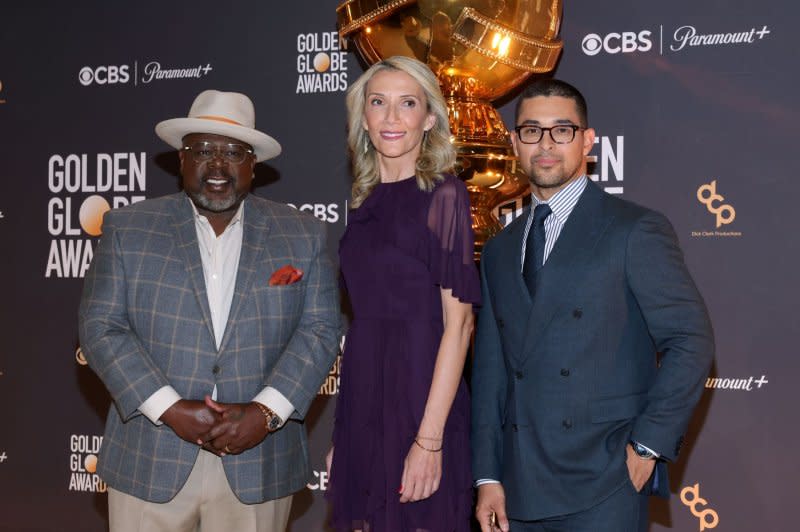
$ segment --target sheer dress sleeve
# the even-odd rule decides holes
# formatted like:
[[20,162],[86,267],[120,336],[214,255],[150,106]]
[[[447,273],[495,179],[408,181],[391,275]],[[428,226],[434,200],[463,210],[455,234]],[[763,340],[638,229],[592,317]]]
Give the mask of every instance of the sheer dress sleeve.
[[474,235],[472,231],[469,198],[466,186],[457,178],[450,176],[434,190],[428,213],[427,224],[430,231],[429,254],[429,267],[435,282],[443,288],[452,290],[453,295],[466,304],[480,305],[480,288],[477,270],[473,257],[474,243]]

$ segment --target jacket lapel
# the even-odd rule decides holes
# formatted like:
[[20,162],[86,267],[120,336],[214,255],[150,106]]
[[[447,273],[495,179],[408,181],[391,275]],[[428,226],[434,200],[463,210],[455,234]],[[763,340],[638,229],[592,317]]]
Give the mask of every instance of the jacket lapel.
[[194,217],[194,212],[187,196],[183,192],[174,196],[176,205],[172,211],[173,227],[179,252],[183,261],[205,324],[213,340],[214,334],[207,294]]
[[527,207],[517,219],[496,237],[503,240],[497,244],[499,249],[497,265],[509,273],[499,277],[511,280],[510,286],[506,283],[502,283],[509,288],[508,292],[503,292],[501,301],[504,305],[509,304],[522,308],[525,313],[529,311],[532,301],[521,273],[522,247],[522,242],[524,231],[531,207]]
[[532,303],[531,297],[522,275],[522,240],[532,206],[528,206],[519,218],[520,223],[515,226],[509,236],[512,244],[511,248],[514,252],[511,264],[513,265],[514,271],[515,290],[521,297],[524,301],[526,309],[529,309]]
[[594,251],[600,238],[613,218],[604,211],[604,192],[590,181],[572,212],[538,277],[536,290],[530,314],[528,318],[527,334],[523,346],[522,357],[527,357],[551,320],[572,298],[572,294],[576,289],[577,281],[582,275],[584,266]]
[[[263,206],[251,196],[244,204],[242,221],[243,225],[242,247],[232,301],[228,319],[220,346],[219,353],[224,352],[232,332],[232,324],[236,322],[237,317],[244,303],[246,297],[252,290],[252,284],[256,281],[257,273],[271,272],[272,270],[264,264],[270,260],[261,257],[268,253],[266,242],[270,227],[270,217]],[[265,278],[259,281],[267,284],[269,279]]]
[[[504,334],[509,335],[512,351],[506,354],[514,360],[522,360],[522,345],[526,336],[524,328],[527,324],[519,322],[529,315],[532,302],[521,273],[521,249],[523,235],[529,212],[528,208],[492,240],[492,259],[486,258],[486,275],[495,309],[495,317],[504,328]],[[490,297],[486,293],[483,297]]]

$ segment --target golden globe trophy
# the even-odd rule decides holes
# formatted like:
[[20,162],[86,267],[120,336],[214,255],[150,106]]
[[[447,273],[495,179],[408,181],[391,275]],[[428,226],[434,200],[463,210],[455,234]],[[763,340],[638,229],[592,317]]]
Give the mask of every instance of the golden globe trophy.
[[529,187],[527,176],[518,174],[509,134],[496,110],[490,103],[502,97],[524,82],[531,74],[548,72],[553,69],[563,46],[558,36],[562,12],[562,2],[558,0],[345,0],[336,8],[340,36],[353,42],[362,57],[369,65],[394,54],[413,57],[427,64],[437,76],[448,104],[453,143],[458,150],[457,173],[466,183],[470,194],[477,260],[487,239],[500,230],[501,226],[493,211],[498,205],[525,194]]

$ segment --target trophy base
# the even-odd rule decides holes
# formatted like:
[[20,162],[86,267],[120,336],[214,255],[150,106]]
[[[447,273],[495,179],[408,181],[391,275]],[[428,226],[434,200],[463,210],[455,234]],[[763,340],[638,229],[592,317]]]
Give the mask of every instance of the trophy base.
[[475,239],[475,261],[479,259],[486,241],[503,228],[496,214],[497,207],[527,193],[529,189],[529,181],[517,171],[517,159],[513,152],[509,134],[497,112],[488,102],[472,99],[467,100],[450,98],[448,102],[449,119],[454,138],[453,143],[457,150],[456,175],[464,181],[470,194],[472,222]]

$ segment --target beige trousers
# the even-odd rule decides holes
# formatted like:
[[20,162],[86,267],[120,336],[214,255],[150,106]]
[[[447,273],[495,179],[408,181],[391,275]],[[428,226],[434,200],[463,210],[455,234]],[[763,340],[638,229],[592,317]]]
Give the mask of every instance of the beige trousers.
[[289,517],[292,496],[257,504],[245,504],[239,501],[231,490],[224,472],[221,459],[202,449],[185,485],[172,500],[165,503],[148,502],[108,487],[110,532],[285,532]]

